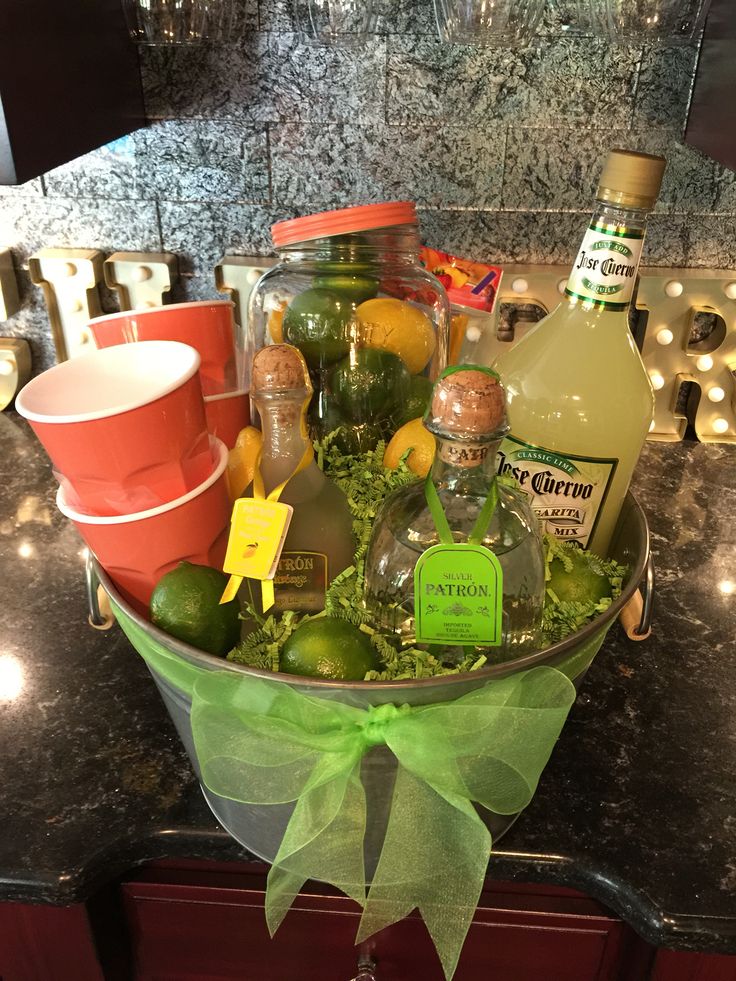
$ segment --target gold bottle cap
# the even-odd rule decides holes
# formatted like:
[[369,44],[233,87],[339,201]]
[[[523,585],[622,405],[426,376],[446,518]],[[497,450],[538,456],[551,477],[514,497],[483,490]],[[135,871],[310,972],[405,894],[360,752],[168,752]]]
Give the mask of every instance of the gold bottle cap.
[[650,210],[654,207],[659,194],[667,161],[662,157],[628,150],[614,149],[609,154],[602,172],[596,198],[612,204],[619,204],[626,207]]
[[263,347],[255,355],[252,368],[252,394],[285,392],[290,391],[311,392],[312,388],[306,363],[300,351],[292,345],[284,344],[276,344]]
[[452,435],[470,440],[477,438],[484,442],[499,438],[508,431],[504,390],[495,372],[480,366],[468,365],[447,369],[435,384],[430,405],[424,421],[426,428],[437,436]]

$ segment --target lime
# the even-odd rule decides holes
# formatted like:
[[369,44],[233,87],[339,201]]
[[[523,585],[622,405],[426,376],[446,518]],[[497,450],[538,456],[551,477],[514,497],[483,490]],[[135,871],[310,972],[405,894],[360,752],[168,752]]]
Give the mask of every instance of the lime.
[[378,658],[367,634],[349,622],[328,617],[322,617],[306,622],[299,626],[284,644],[280,658],[280,670],[285,673],[342,680],[362,680],[367,672],[378,668]]
[[379,422],[368,422],[357,425],[349,424],[340,429],[336,439],[336,445],[345,453],[355,456],[361,455],[375,448],[378,442],[388,436],[383,423]]
[[358,334],[359,342],[367,347],[390,351],[402,359],[411,374],[417,374],[424,369],[434,354],[436,343],[433,325],[425,313],[408,302],[394,298],[381,297],[364,301],[357,307],[355,314],[360,323]]
[[308,423],[314,439],[322,440],[335,430],[351,424],[342,412],[334,396],[323,390],[317,391],[311,401],[308,412]]
[[404,453],[411,448],[412,451],[407,459],[407,465],[413,472],[422,477],[426,476],[432,465],[434,459],[436,446],[435,438],[424,426],[421,418],[416,418],[401,427],[394,435],[386,448],[383,461],[385,467],[395,469]]
[[157,583],[151,596],[150,609],[152,623],[172,636],[204,651],[219,656],[225,656],[240,640],[241,625],[237,599],[220,606],[219,601],[230,577],[217,569],[181,561],[178,566],[164,575]]
[[430,400],[433,388],[433,383],[429,378],[419,375],[411,376],[407,399],[398,406],[393,418],[395,424],[397,428],[414,419],[424,416]]
[[591,566],[586,554],[581,551],[567,553],[573,565],[569,573],[565,568],[563,562],[556,557],[550,564],[551,577],[547,583],[547,588],[555,594],[561,602],[598,602],[603,598],[611,596],[611,585],[607,577],[595,571]]
[[386,422],[357,424],[346,417],[332,394],[322,391],[311,402],[308,419],[312,438],[320,440],[335,433],[330,443],[336,445],[342,452],[352,455],[359,455],[374,448],[381,439],[386,438]]
[[295,297],[286,309],[283,320],[283,340],[299,348],[311,368],[333,363],[346,355],[349,349],[349,325],[353,315],[352,303],[347,299],[327,290],[314,288],[309,289]]
[[373,274],[377,272],[377,266],[375,263],[361,262],[356,262],[347,258],[341,261],[338,258],[333,261],[318,261],[314,264],[319,270],[319,275],[329,275],[333,274],[342,275],[356,275]]
[[378,280],[346,273],[315,277],[313,283],[315,287],[328,290],[337,294],[356,305],[376,296],[378,289]]
[[362,348],[355,351],[336,366],[330,378],[331,389],[341,409],[354,421],[360,423],[372,422],[391,415],[392,411],[408,397],[410,376],[402,360],[390,352],[368,348]]

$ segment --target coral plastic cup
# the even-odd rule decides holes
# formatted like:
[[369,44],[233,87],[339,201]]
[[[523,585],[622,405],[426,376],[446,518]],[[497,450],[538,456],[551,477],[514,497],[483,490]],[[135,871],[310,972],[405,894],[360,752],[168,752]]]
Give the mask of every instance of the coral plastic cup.
[[242,429],[250,425],[250,405],[248,392],[240,391],[224,395],[204,397],[206,420],[210,433],[224,442],[230,450],[234,447],[238,436]]
[[160,507],[124,516],[104,517],[82,514],[71,508],[65,500],[63,488],[57,491],[57,505],[60,511],[73,522],[79,533],[128,602],[137,610],[147,616],[152,591],[160,578],[182,561],[222,568],[226,551],[231,512],[231,506],[226,483],[227,448],[219,441],[213,439],[217,466],[207,480],[189,494]]
[[185,343],[195,348],[201,356],[200,378],[204,396],[230,392],[238,388],[235,323],[233,314],[234,304],[228,300],[190,302],[116,313],[93,319],[89,324],[96,346],[102,348],[143,340],[167,340]]
[[199,486],[214,468],[198,372],[200,357],[193,348],[179,343],[150,341],[101,350],[59,364],[31,380],[16,397],[16,408],[29,422],[50,458],[68,504],[76,510],[104,516],[134,513],[172,501]]

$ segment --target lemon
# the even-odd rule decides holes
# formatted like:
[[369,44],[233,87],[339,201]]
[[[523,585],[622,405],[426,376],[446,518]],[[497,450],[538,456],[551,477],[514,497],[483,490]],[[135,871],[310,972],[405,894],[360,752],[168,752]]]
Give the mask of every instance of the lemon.
[[434,353],[436,344],[433,326],[428,317],[420,310],[409,303],[395,298],[374,298],[361,303],[356,310],[356,316],[360,323],[358,334],[359,342],[367,347],[386,350],[400,356],[411,374],[418,374],[425,368]]
[[362,680],[367,672],[378,668],[378,658],[367,634],[349,622],[329,617],[321,617],[301,624],[285,642],[280,658],[280,671],[304,676],[345,680]]
[[283,343],[283,321],[287,305],[284,301],[276,308],[269,312],[267,320],[267,329],[272,343],[277,344]]
[[385,467],[395,469],[404,453],[411,447],[412,451],[407,459],[407,464],[410,469],[419,476],[424,477],[429,471],[433,463],[436,446],[434,437],[427,431],[422,422],[422,418],[417,418],[402,426],[394,435],[386,448],[383,462]]
[[253,479],[257,458],[262,446],[262,432],[251,425],[240,431],[233,449],[229,453],[226,475],[230,499],[232,502],[242,495]]
[[611,585],[607,577],[594,571],[584,553],[581,551],[569,553],[572,564],[571,570],[567,572],[561,560],[556,558],[550,563],[551,578],[547,581],[547,589],[553,592],[561,602],[598,602],[602,599],[611,596]]
[[178,566],[164,575],[157,583],[151,596],[150,609],[152,623],[172,636],[201,650],[217,656],[225,656],[240,640],[241,625],[237,599],[220,606],[219,601],[229,579],[227,575],[217,569],[181,561]]
[[449,364],[454,365],[458,363],[462,346],[466,333],[470,318],[465,314],[456,314],[451,317],[449,353]]

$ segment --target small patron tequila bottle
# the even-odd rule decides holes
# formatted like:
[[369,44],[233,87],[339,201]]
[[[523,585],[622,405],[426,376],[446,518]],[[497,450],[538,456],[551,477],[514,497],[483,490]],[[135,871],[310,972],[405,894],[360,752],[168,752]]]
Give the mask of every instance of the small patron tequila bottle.
[[465,365],[445,370],[436,384],[424,424],[437,440],[437,453],[427,480],[401,488],[388,497],[378,515],[366,559],[366,602],[376,627],[398,633],[403,643],[435,643],[450,647],[498,648],[497,655],[504,660],[538,648],[545,588],[543,550],[538,524],[525,494],[496,479],[496,451],[507,430],[504,389],[491,369]]
[[[286,481],[278,499],[294,509],[274,579],[274,611],[295,610],[303,612],[317,612],[324,609],[326,588],[334,577],[352,563],[354,554],[352,519],[344,493],[325,475],[314,460],[306,424],[306,412],[312,393],[307,367],[300,352],[290,345],[271,345],[259,350],[253,361],[251,396],[259,414],[263,435],[263,445],[259,469],[261,482],[254,481],[254,493],[268,495]],[[260,583],[246,580],[246,596],[260,613]]]

